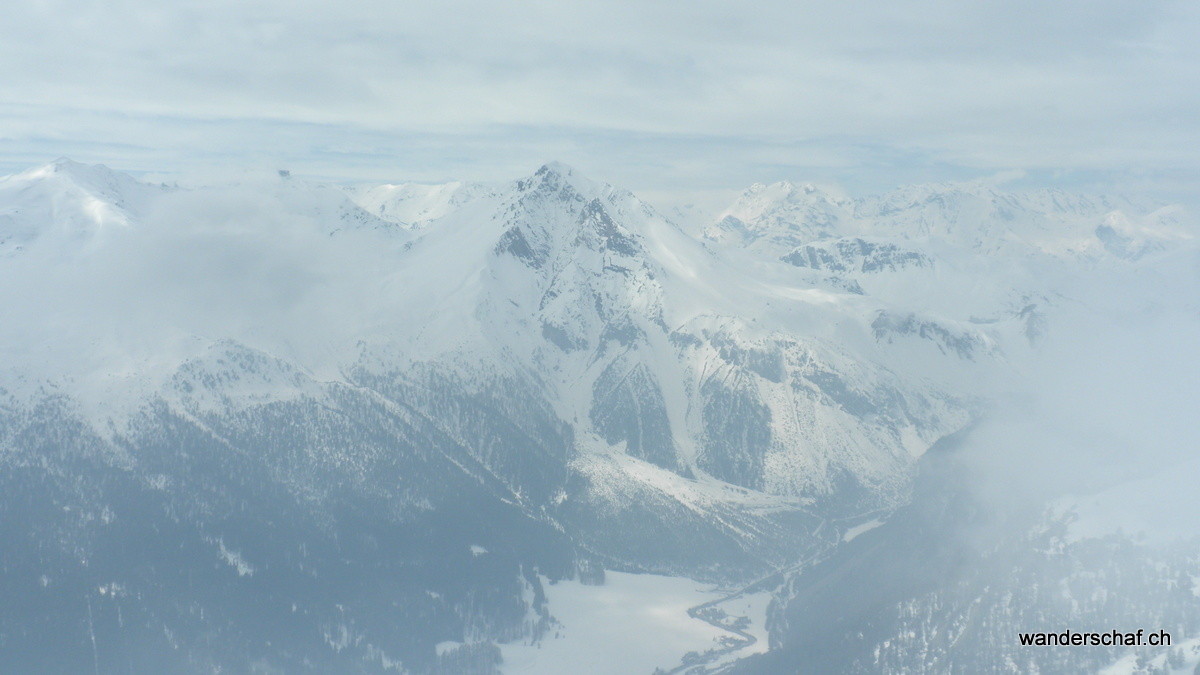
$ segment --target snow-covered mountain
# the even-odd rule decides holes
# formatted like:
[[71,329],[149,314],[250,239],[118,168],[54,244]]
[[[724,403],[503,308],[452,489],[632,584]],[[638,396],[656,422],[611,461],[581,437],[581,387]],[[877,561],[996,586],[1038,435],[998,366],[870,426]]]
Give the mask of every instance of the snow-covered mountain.
[[757,252],[770,253],[788,250],[805,243],[834,236],[852,226],[855,206],[853,201],[839,197],[811,184],[795,185],[788,181],[767,185],[756,183],[741,193],[733,204],[719,216],[717,221],[703,230],[703,237],[718,243],[748,248]]
[[412,229],[418,229],[460,208],[475,199],[487,196],[491,191],[490,186],[474,183],[452,182],[444,184],[430,184],[410,183],[357,186],[347,189],[348,194],[357,205],[378,218]]
[[900,188],[884,194],[858,199],[843,198],[811,185],[796,186],[785,182],[769,185],[755,184],[741,194],[734,204],[703,232],[706,239],[721,245],[743,247],[772,258],[792,254],[797,247],[821,240],[865,236],[918,242],[937,240],[977,253],[1015,255],[1035,253],[1056,256],[1094,257],[1103,253],[1127,258],[1190,237],[1177,207],[1149,209],[1123,198],[1074,195],[1056,189],[1009,194],[980,183],[918,185]]
[[40,240],[45,245],[55,245],[65,252],[87,250],[109,235],[111,230],[129,227],[132,221],[144,214],[154,196],[165,189],[140,183],[128,175],[113,171],[102,165],[88,166],[63,158],[50,164],[3,178],[0,182],[0,255],[12,255]]
[[[633,194],[554,162],[508,184],[389,185],[340,189],[283,177],[242,185],[188,190],[147,185],[114,171],[61,161],[0,180],[0,353],[0,521],[5,522],[5,597],[16,599],[0,621],[0,636],[48,635],[69,624],[69,645],[52,656],[62,668],[188,665],[189,669],[306,668],[469,672],[497,667],[503,645],[536,645],[563,631],[546,584],[595,582],[604,569],[681,576],[727,586],[749,582],[835,549],[848,530],[908,503],[917,467],[930,446],[967,426],[1030,371],[1039,340],[1080,303],[1079,280],[1153,274],[1160,258],[1191,246],[1182,212],[1051,193],[1007,195],[976,186],[924,186],[864,200],[838,197],[809,185],[754,185],[712,224],[672,222]],[[729,640],[692,658],[692,667],[728,662],[756,641],[712,622]],[[6,658],[16,669],[44,662],[53,641],[29,638]]]

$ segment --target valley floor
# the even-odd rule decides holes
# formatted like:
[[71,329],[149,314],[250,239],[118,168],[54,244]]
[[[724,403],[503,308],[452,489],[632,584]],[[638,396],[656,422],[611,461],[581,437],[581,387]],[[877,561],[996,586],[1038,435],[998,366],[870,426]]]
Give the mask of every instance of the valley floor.
[[545,585],[551,614],[561,623],[537,644],[501,644],[504,672],[530,674],[574,672],[579,673],[648,673],[674,670],[692,654],[717,650],[734,643],[746,643],[740,648],[722,655],[722,661],[767,649],[765,622],[769,594],[764,592],[739,596],[715,605],[726,614],[721,623],[739,626],[738,630],[756,638],[749,642],[739,635],[688,613],[695,606],[721,599],[725,594],[710,585],[684,578],[608,571],[604,585],[592,586],[572,580]]

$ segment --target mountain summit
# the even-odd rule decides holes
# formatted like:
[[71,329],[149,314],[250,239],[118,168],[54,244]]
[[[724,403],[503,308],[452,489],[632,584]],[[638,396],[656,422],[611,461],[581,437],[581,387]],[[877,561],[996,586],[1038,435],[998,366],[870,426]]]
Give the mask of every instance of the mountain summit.
[[0,255],[11,254],[29,247],[38,241],[62,250],[85,247],[104,235],[106,230],[127,227],[133,219],[142,214],[149,203],[163,188],[140,183],[126,174],[114,171],[102,165],[85,165],[63,157],[51,163],[0,179]]

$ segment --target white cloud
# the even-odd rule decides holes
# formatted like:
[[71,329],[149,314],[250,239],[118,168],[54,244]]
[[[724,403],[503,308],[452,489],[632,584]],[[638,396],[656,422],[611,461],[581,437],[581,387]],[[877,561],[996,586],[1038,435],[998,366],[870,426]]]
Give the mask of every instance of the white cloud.
[[0,161],[17,166],[48,150],[140,168],[168,165],[289,161],[314,174],[386,177],[430,171],[496,179],[552,156],[596,167],[611,179],[651,188],[677,187],[688,180],[731,186],[777,171],[808,171],[842,179],[863,170],[891,183],[1013,168],[1200,173],[1190,148],[1200,139],[1200,55],[1192,36],[1200,26],[1200,9],[1191,2],[952,2],[945,0],[858,3],[598,2],[183,2],[47,0],[8,7],[0,36]]

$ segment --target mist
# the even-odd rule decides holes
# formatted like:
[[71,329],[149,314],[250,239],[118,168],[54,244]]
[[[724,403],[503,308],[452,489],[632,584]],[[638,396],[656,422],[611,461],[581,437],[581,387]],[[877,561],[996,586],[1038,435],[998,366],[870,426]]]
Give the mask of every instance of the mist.
[[573,653],[624,653],[611,672],[731,668],[745,672],[976,671],[1006,657],[1028,669],[1099,669],[1125,658],[1167,658],[1165,651],[1028,651],[1013,640],[1018,631],[1169,628],[1183,641],[1200,635],[1200,609],[1178,580],[1192,577],[1200,511],[1195,403],[1200,397],[1200,263],[1187,210],[1114,197],[1017,190],[1006,180],[903,187],[879,197],[788,181],[705,197],[727,208],[659,211],[635,195],[553,161],[504,184],[391,185],[362,189],[246,172],[208,187],[143,184],[112,170],[62,160],[0,180],[0,488],[5,562],[0,582],[14,610],[0,618],[0,635],[68,635],[66,650],[33,638],[6,659],[15,667],[167,668],[186,658],[189,670],[317,663],[334,670],[439,672],[558,671]]

